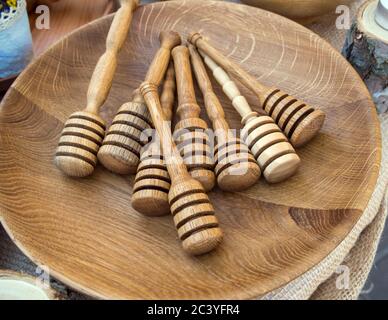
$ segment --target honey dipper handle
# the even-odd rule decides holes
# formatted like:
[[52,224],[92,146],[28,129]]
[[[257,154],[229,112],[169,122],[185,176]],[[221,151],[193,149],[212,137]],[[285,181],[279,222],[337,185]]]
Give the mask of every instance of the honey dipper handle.
[[224,92],[232,102],[233,106],[242,118],[242,123],[246,123],[250,119],[259,115],[255,112],[253,112],[247,101],[244,96],[242,96],[238,88],[234,82],[230,78],[228,74],[209,57],[201,51],[200,52],[204,59],[205,63],[213,73],[214,76],[217,82],[221,85]]
[[139,88],[138,88],[134,90],[132,94],[132,102],[137,103],[144,103],[144,100]]
[[174,66],[172,62],[170,62],[170,63],[167,70],[164,82],[161,96],[160,100],[163,111],[164,117],[166,121],[171,121],[172,117],[172,111],[175,99],[175,93],[176,89],[175,76]]
[[176,74],[176,80],[178,95],[178,106],[177,113],[181,120],[185,119],[194,118],[198,118],[200,114],[200,108],[197,104],[193,82],[190,62],[189,51],[186,46],[177,46],[172,52]]
[[141,92],[147,105],[148,109],[162,145],[163,155],[171,180],[184,177],[189,177],[189,175],[178,150],[173,140],[169,123],[164,119],[162,106],[160,102],[156,85],[145,81],[140,87]]
[[252,92],[256,93],[261,100],[262,98],[261,93],[267,90],[268,88],[264,86],[259,82],[239,65],[226,57],[219,51],[213,47],[205,40],[201,34],[196,32],[191,34],[187,40],[202,51],[219,65],[225,70],[230,73],[234,76],[242,83],[249,88]]
[[120,9],[116,12],[109,30],[106,42],[106,50],[97,63],[90,82],[87,94],[87,104],[86,111],[97,115],[100,107],[104,104],[110,90],[117,65],[117,57],[126,39],[131,23],[134,10],[137,8],[139,0],[120,0],[121,5]]
[[171,31],[162,31],[159,36],[160,40],[160,46],[158,50],[153,59],[146,76],[145,81],[155,85],[159,86],[164,77],[167,68],[169,63],[171,54],[171,50],[176,46],[177,46],[181,43],[181,39],[178,33]]
[[194,46],[190,44],[189,48],[191,60],[195,76],[196,76],[197,82],[202,92],[207,113],[212,123],[215,130],[219,129],[228,130],[229,126],[225,119],[225,114],[221,104],[219,100],[214,92],[210,79],[208,75],[204,64],[201,57],[198,52]]

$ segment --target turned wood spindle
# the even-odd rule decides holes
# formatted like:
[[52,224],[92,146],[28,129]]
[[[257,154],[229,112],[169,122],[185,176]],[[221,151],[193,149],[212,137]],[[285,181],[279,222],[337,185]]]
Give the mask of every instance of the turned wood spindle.
[[261,172],[259,166],[248,148],[235,134],[230,128],[226,120],[223,108],[213,89],[212,85],[202,60],[199,54],[193,45],[189,45],[190,56],[197,82],[202,92],[207,113],[212,123],[215,134],[216,141],[216,145],[214,149],[215,171],[217,178],[217,182],[220,188],[227,191],[241,191],[250,187],[260,178]]
[[205,121],[200,118],[200,109],[196,100],[191,69],[190,62],[189,51],[186,46],[177,46],[172,52],[175,67],[178,98],[178,103],[177,114],[179,120],[175,127],[174,134],[178,147],[192,177],[199,181],[203,186],[206,191],[210,191],[215,186],[214,162],[212,149],[209,137],[206,131],[208,127]]
[[197,33],[192,33],[187,40],[212,59],[226,71],[229,72],[254,93],[258,98],[264,110],[272,117],[289,139],[294,147],[299,147],[305,144],[313,138],[320,131],[325,119],[325,114],[320,110],[316,109],[293,97],[275,87],[268,87],[262,84],[244,70],[241,66],[227,58],[219,51],[213,47],[205,40],[201,34]]
[[242,131],[242,137],[255,157],[267,181],[271,183],[275,183],[283,181],[292,176],[296,172],[300,165],[300,159],[286,137],[271,117],[267,116],[259,116],[257,112],[253,112],[246,99],[241,94],[235,83],[229,78],[228,74],[209,57],[202,53],[205,63],[213,73],[216,80],[222,87],[223,90],[231,101],[234,107],[242,117],[242,123],[244,127]]
[[[168,193],[170,189],[171,180],[164,162],[160,141],[154,136],[152,141],[141,149],[141,159],[138,168],[131,200],[133,208],[144,215],[151,216],[162,216],[170,213],[170,208],[168,200]],[[166,75],[160,100],[165,121],[170,122],[172,117],[172,110],[175,99],[175,92],[176,88],[174,67],[171,61]]]
[[66,175],[77,177],[84,177],[89,175],[93,172],[97,162],[97,153],[101,145],[105,132],[105,121],[98,115],[100,108],[104,103],[110,90],[117,65],[117,57],[126,39],[131,23],[134,10],[138,7],[138,0],[120,0],[121,6],[116,13],[112,22],[106,41],[106,51],[100,58],[95,68],[89,86],[87,94],[87,104],[86,109],[72,114],[67,121],[61,136],[59,142],[55,157],[55,163]]
[[198,255],[206,253],[218,246],[222,239],[222,232],[218,225],[218,221],[214,213],[214,209],[209,200],[201,183],[191,177],[175,144],[172,137],[170,125],[164,119],[162,107],[161,107],[156,86],[150,83],[144,82],[140,88],[149,110],[160,140],[162,143],[162,150],[166,166],[171,179],[171,187],[168,195],[171,211],[176,228],[183,247],[186,252],[193,255]]
[[[98,154],[98,158],[103,165],[111,171],[120,174],[134,174],[140,161],[141,148],[145,145],[141,138],[141,133],[145,130],[152,128],[152,122],[148,111],[141,94],[136,92],[135,97],[133,101],[125,104],[121,107],[113,120],[112,125],[108,131]],[[160,34],[160,47],[156,53],[150,66],[146,76],[146,81],[159,86],[166,72],[170,59],[172,48],[180,44],[181,39],[178,33],[171,31],[162,31]]]

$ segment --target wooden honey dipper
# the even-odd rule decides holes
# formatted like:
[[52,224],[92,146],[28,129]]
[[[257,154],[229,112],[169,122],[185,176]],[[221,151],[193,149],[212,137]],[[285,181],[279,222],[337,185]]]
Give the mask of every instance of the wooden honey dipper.
[[287,136],[294,147],[299,147],[305,144],[313,138],[320,131],[325,119],[325,114],[320,110],[315,109],[299,100],[274,87],[269,87],[265,86],[244,70],[236,63],[230,60],[206,41],[200,33],[195,32],[189,36],[188,41],[194,45],[212,59],[226,71],[229,72],[254,93],[258,98],[263,108],[275,121]]
[[202,53],[204,58],[205,63],[213,73],[216,80],[222,86],[223,90],[232,102],[234,108],[238,111],[241,116],[244,127],[242,131],[242,137],[255,157],[267,181],[271,183],[275,183],[283,181],[293,175],[297,170],[300,164],[300,159],[286,137],[271,117],[267,116],[259,116],[257,112],[253,112],[245,98],[240,93],[236,85],[229,77],[227,73],[210,58]]
[[140,150],[144,143],[141,141],[141,134],[144,130],[152,127],[152,123],[149,119],[149,114],[140,91],[137,88],[133,93],[132,101],[123,104],[117,112],[107,132],[97,155],[100,162],[104,167],[113,172],[119,174],[131,174],[135,173],[139,162]]
[[82,177],[90,175],[94,170],[97,163],[97,153],[99,149],[105,133],[105,121],[98,115],[100,107],[104,104],[110,90],[117,65],[117,57],[126,39],[131,24],[133,13],[138,5],[139,0],[120,0],[121,6],[116,13],[112,22],[106,41],[106,51],[100,58],[93,73],[89,86],[87,96],[87,105],[84,111],[73,113],[66,122],[56,151],[55,162],[59,169],[60,169],[69,176]]
[[193,45],[189,45],[190,56],[197,82],[202,92],[207,113],[212,122],[215,133],[216,141],[216,145],[214,151],[214,157],[216,161],[215,171],[217,178],[217,182],[220,188],[227,191],[241,191],[250,187],[260,178],[261,172],[259,167],[256,161],[246,145],[237,138],[230,128],[226,120],[222,105],[213,90],[213,88],[202,60],[199,54]]
[[201,183],[191,177],[175,144],[172,137],[170,125],[164,120],[163,111],[158,96],[157,87],[152,83],[144,82],[140,88],[147,105],[160,140],[162,144],[163,155],[171,181],[171,187],[168,195],[171,211],[176,228],[183,247],[186,252],[193,255],[198,255],[206,253],[214,249],[221,241],[223,236],[212,206]]
[[[140,161],[140,152],[144,144],[141,140],[141,132],[152,127],[152,122],[148,111],[140,92],[135,90],[135,93],[133,101],[125,104],[121,107],[113,120],[112,125],[108,131],[98,154],[99,161],[110,171],[120,174],[135,174]],[[159,86],[166,72],[170,59],[172,48],[180,44],[181,39],[178,33],[171,31],[162,31],[159,36],[160,40],[160,47],[154,57],[146,76],[146,81]]]
[[[171,181],[165,164],[160,146],[160,141],[154,140],[142,148],[140,163],[138,167],[131,200],[133,208],[144,215],[151,216],[162,216],[170,213],[170,208],[168,200],[168,193],[170,189],[170,185]],[[171,62],[168,68],[163,86],[162,94],[160,99],[165,121],[170,122],[172,117],[172,110],[175,98],[175,92],[176,88],[175,81],[175,75],[173,63]]]
[[210,191],[215,186],[214,161],[209,136],[205,131],[209,129],[205,121],[199,118],[200,110],[196,100],[191,69],[190,62],[189,51],[186,46],[177,46],[172,52],[175,68],[176,76],[178,99],[178,104],[177,113],[179,120],[175,127],[174,136],[178,144],[178,148],[192,177],[199,181],[203,186],[206,191]]

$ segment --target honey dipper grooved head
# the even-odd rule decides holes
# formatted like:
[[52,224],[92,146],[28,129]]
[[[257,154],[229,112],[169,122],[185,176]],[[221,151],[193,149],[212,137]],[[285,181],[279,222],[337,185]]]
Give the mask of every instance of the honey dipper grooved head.
[[105,168],[117,174],[135,174],[139,163],[140,151],[144,143],[141,138],[141,136],[143,131],[150,128],[152,124],[147,108],[144,101],[138,102],[133,101],[122,105],[115,116],[98,153],[98,158]]
[[222,190],[229,191],[241,191],[247,189],[257,182],[261,175],[261,171],[255,159],[248,149],[246,145],[242,144],[237,138],[235,141],[229,140],[228,144],[224,144],[217,148],[217,152],[215,153],[216,163],[215,171],[217,176],[217,181],[218,185]]
[[298,169],[300,165],[300,158],[294,153],[290,153],[292,154],[287,154],[278,158],[272,162],[266,167],[264,171],[264,175],[266,179],[269,183],[276,183],[284,181],[295,174]]
[[56,152],[55,163],[59,169],[69,176],[78,177],[84,177],[92,174],[97,163],[97,153],[101,145],[105,132],[105,124],[103,119],[96,115],[84,111],[80,111],[71,115],[65,124]]
[[212,190],[215,186],[215,178],[214,173],[212,170],[204,169],[193,169],[189,170],[191,177],[200,182],[206,192],[208,192]]
[[302,120],[291,135],[290,140],[293,146],[297,148],[303,146],[313,138],[315,137],[322,127],[325,120],[325,114],[320,110],[315,110]]
[[[105,168],[112,172],[123,175],[128,174],[134,174],[136,171],[137,165],[140,159],[134,155],[130,157],[123,155],[123,151],[120,147],[116,146],[103,146],[98,154],[98,158]],[[129,162],[134,164],[128,164]]]
[[151,149],[142,153],[142,157],[135,180],[134,191],[131,200],[133,209],[147,216],[162,216],[170,213],[170,208],[168,200],[168,195],[170,188],[170,178],[162,156],[159,150],[153,150],[153,148],[148,148]]
[[209,228],[211,229],[206,229],[198,232],[192,235],[188,239],[183,240],[182,245],[184,250],[188,253],[192,255],[201,255],[210,252],[218,246],[222,240],[223,235],[220,228]]
[[213,155],[213,151],[211,147],[210,139],[206,131],[207,129],[207,124],[202,119],[196,118],[192,118],[188,119],[184,119],[178,122],[175,128],[174,136],[176,137],[177,145],[178,149],[180,152],[191,176],[198,181],[200,181],[206,192],[207,192],[213,189],[215,185],[214,162]]
[[280,129],[269,116],[261,116],[252,119],[246,123],[242,131],[242,136],[249,147],[252,151],[267,181],[271,183],[276,183],[284,180],[292,176],[297,170],[300,164],[300,159],[294,149]]
[[188,176],[179,182],[173,183],[169,193],[169,200],[175,224],[184,249],[188,253],[194,255],[200,255],[209,252],[219,245],[222,240],[223,236],[222,232],[218,225],[218,221],[214,214],[214,209],[205,193],[202,184]]
[[269,88],[263,95],[265,98],[263,104],[264,110],[270,115],[283,131],[294,147],[299,147],[305,144],[313,138],[320,131],[325,119],[325,115],[321,110],[316,110],[302,101],[276,88]]
[[132,195],[132,207],[137,211],[147,216],[154,217],[162,216],[166,215],[170,213],[170,209],[168,201],[168,193],[163,191],[147,189],[147,190],[138,191]]

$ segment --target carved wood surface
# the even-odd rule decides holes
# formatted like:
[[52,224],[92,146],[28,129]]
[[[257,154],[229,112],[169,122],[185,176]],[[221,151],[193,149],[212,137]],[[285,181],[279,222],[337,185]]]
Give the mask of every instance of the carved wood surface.
[[[245,192],[227,193],[216,189],[209,194],[224,234],[224,242],[212,253],[196,258],[189,257],[181,249],[171,217],[149,218],[135,212],[130,204],[134,177],[115,175],[98,166],[94,174],[86,179],[74,179],[63,176],[53,163],[56,146],[65,121],[70,114],[85,105],[87,86],[97,60],[104,51],[105,39],[112,17],[99,20],[66,38],[41,56],[15,83],[0,107],[0,219],[14,241],[33,261],[48,266],[52,275],[80,291],[103,298],[255,298],[287,283],[320,262],[345,238],[360,217],[372,194],[380,167],[380,133],[376,113],[366,87],[345,59],[324,41],[308,30],[290,21],[261,10],[235,4],[209,1],[174,1],[142,6],[134,13],[132,28],[119,58],[117,71],[109,98],[101,110],[101,115],[109,125],[115,112],[140,84],[159,45],[158,37],[161,30],[173,29],[181,33],[183,40],[192,30],[208,35],[219,49],[250,72],[266,85],[275,85],[325,111],[327,118],[320,134],[306,146],[298,150],[303,164],[297,174],[282,184],[268,185],[264,179]],[[218,85],[213,82],[231,128],[241,128],[240,118]],[[259,111],[256,98],[245,89],[240,87],[252,107]],[[197,94],[199,105],[203,103],[201,95]]]

